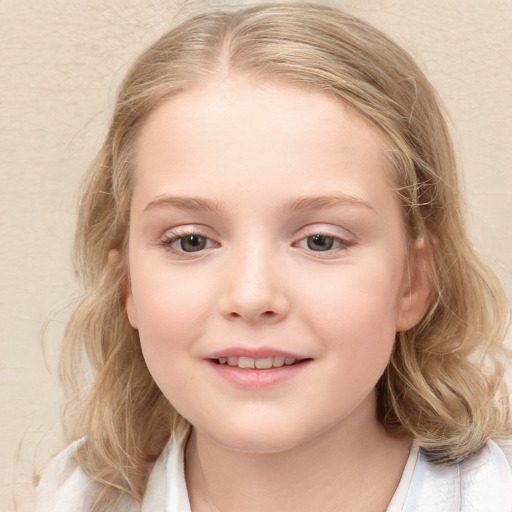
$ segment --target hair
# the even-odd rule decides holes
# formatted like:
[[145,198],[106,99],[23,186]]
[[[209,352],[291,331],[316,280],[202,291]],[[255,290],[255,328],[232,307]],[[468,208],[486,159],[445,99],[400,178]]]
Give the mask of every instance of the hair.
[[[188,426],[156,386],[144,362],[137,331],[129,325],[122,296],[128,279],[126,255],[134,157],[138,135],[148,116],[166,100],[192,88],[215,81],[224,73],[241,73],[262,81],[270,81],[325,93],[352,107],[377,127],[385,138],[394,173],[393,183],[403,208],[404,221],[409,240],[424,239],[429,251],[431,291],[428,310],[420,323],[406,332],[398,332],[391,359],[377,387],[379,418],[389,431],[414,436],[426,456],[434,463],[459,462],[482,447],[488,438],[504,436],[511,432],[510,411],[503,374],[510,357],[503,344],[509,312],[498,280],[480,260],[468,239],[451,140],[437,93],[409,55],[378,30],[360,20],[329,6],[304,3],[270,3],[235,9],[206,9],[182,22],[158,40],[136,60],[120,87],[111,125],[103,145],[86,178],[79,213],[74,260],[85,291],[67,327],[61,361],[61,378],[69,393],[65,417],[68,440],[87,436],[77,453],[77,462],[99,487],[96,510],[106,509],[122,496],[141,501],[146,483],[147,465],[156,459],[171,434]],[[118,251],[120,261],[108,257],[113,249]]]

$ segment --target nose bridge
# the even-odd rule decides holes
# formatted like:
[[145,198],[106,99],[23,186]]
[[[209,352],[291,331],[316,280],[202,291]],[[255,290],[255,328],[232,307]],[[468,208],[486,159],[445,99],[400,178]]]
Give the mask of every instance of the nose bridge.
[[223,307],[224,313],[232,317],[241,317],[248,321],[257,321],[282,318],[287,313],[288,305],[283,283],[279,276],[277,255],[275,249],[268,244],[254,239],[231,249],[225,285]]

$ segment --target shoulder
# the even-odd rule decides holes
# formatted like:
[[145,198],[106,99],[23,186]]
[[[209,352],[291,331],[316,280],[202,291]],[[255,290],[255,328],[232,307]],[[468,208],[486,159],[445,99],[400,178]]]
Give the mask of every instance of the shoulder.
[[485,447],[479,453],[460,464],[461,484],[461,510],[492,510],[498,512],[512,512],[512,469],[504,453],[493,441],[489,441]]
[[90,484],[88,478],[78,466],[75,462],[75,455],[78,448],[85,440],[81,439],[69,445],[52,459],[42,473],[41,477],[36,489],[36,512],[76,512],[85,510],[84,503],[87,489]]
[[147,512],[159,510],[189,512],[191,511],[185,479],[184,462],[184,452],[189,433],[188,431],[180,435],[172,435],[154,466],[149,479],[142,504],[142,512]]
[[[35,512],[88,512],[92,510],[92,506],[98,489],[91,480],[81,469],[76,462],[76,452],[85,441],[84,438],[72,443],[54,457],[43,471],[35,492],[36,505]],[[151,472],[142,505],[128,499],[120,503],[119,509],[125,512],[147,512],[157,510],[171,510],[190,511],[184,473],[184,450],[186,435],[177,438],[172,437],[158,458]]]
[[[51,460],[43,471],[35,491],[35,512],[86,512],[91,510],[97,490],[93,482],[81,469],[76,462],[75,456],[79,447],[85,442],[85,437],[72,443],[59,453]],[[138,512],[139,508],[134,505],[125,510],[128,512]]]
[[512,438],[506,438],[508,439],[497,440],[496,443],[503,453],[509,464],[512,468]]
[[493,441],[489,441],[480,451],[459,464],[447,465],[436,465],[429,463],[422,454],[418,457],[404,507],[403,512],[468,512],[490,510],[494,512],[512,512],[512,469],[503,452]]

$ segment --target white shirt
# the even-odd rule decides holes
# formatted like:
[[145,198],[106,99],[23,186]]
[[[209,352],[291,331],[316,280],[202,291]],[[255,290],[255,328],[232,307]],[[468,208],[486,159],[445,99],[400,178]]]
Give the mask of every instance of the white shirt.
[[[490,440],[481,451],[459,464],[437,466],[428,462],[415,444],[411,449],[401,480],[386,512],[512,512],[512,469],[501,449]],[[84,440],[79,440],[69,446],[52,460],[43,475],[36,492],[36,512],[88,512],[94,493],[94,488],[87,477],[73,461],[73,454]],[[184,438],[179,439],[171,438],[157,460],[151,472],[142,505],[126,501],[126,512],[191,512],[184,472]]]

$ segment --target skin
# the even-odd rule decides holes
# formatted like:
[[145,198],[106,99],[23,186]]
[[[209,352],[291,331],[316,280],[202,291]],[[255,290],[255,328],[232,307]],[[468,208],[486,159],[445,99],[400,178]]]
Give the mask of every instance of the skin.
[[[407,245],[400,205],[390,185],[391,169],[382,135],[360,115],[330,97],[281,85],[255,83],[243,76],[229,76],[214,83],[184,93],[163,103],[149,118],[140,135],[130,216],[129,263],[126,308],[131,325],[139,330],[142,349],[150,372],[167,398],[194,427],[186,452],[186,478],[193,510],[297,511],[384,510],[399,482],[411,440],[390,436],[377,420],[374,388],[389,360],[397,331],[409,329],[422,318],[428,293],[426,249],[421,242]],[[245,389],[219,377],[208,358],[213,352],[239,347],[280,349],[310,359],[295,376],[270,387]],[[187,253],[186,236],[198,235],[205,249]],[[311,243],[320,232],[334,247],[321,252]]]

